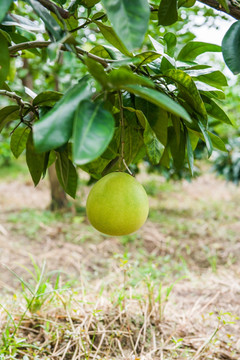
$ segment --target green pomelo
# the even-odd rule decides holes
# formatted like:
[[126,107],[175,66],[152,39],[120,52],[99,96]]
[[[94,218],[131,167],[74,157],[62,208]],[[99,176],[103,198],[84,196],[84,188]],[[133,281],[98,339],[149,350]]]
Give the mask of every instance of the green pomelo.
[[133,177],[125,173],[119,172],[114,172],[105,176],[96,183],[91,190],[88,197],[86,207],[88,219],[94,228],[103,233],[114,236],[126,235],[134,232],[140,228],[145,222],[148,216],[149,208],[148,197],[142,185]]

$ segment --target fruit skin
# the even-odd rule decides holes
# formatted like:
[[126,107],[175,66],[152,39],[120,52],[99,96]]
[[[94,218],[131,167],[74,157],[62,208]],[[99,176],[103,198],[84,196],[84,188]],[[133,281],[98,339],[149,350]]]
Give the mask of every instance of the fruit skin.
[[113,172],[103,177],[94,185],[89,194],[86,205],[87,215],[90,222],[94,228],[103,233],[114,236],[126,235],[134,232],[140,228],[143,225],[147,218],[149,210],[148,198],[144,188],[136,179],[127,173],[119,172]]

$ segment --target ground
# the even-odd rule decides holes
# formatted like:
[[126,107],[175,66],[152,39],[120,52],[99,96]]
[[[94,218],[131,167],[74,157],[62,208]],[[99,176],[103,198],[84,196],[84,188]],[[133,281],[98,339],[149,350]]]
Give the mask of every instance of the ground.
[[209,170],[203,175],[191,182],[167,182],[158,175],[139,174],[137,178],[145,187],[149,195],[151,208],[148,221],[137,234],[115,238],[101,235],[90,226],[85,216],[85,201],[90,188],[86,186],[85,175],[80,173],[81,180],[77,201],[69,206],[69,211],[62,213],[52,213],[47,209],[50,201],[49,189],[47,179],[35,189],[25,170],[20,172],[0,171],[0,260],[1,267],[0,290],[0,359],[147,359],[240,359],[240,266],[240,188],[215,177]]

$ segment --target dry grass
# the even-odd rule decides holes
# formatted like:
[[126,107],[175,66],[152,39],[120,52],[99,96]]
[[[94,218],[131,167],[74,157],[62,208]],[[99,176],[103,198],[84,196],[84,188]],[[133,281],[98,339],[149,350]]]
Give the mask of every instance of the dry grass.
[[[28,184],[15,181],[9,184],[0,183],[0,203],[3,210],[0,215],[0,261],[2,265],[0,283],[0,323],[2,333],[0,359],[142,359],[189,359],[193,360],[222,359],[240,359],[240,323],[238,319],[240,312],[240,283],[239,278],[240,234],[240,190],[210,175],[206,175],[190,183],[164,184],[161,179],[141,177],[148,191],[154,195],[151,199],[152,208],[148,222],[138,234],[119,238],[106,237],[97,233],[89,226],[81,209],[76,213],[52,215],[41,210],[47,206],[48,190],[46,185],[41,186],[38,197],[36,191]],[[21,290],[20,280],[3,265],[4,263],[24,279]],[[5,196],[8,186],[15,195],[11,203]],[[41,266],[46,259],[47,268],[41,274]],[[38,265],[33,266],[29,254],[33,255]],[[28,272],[26,268],[34,272],[36,279]],[[62,270],[59,276],[53,270]],[[87,193],[83,188],[81,196]],[[30,202],[32,192],[35,197]]]

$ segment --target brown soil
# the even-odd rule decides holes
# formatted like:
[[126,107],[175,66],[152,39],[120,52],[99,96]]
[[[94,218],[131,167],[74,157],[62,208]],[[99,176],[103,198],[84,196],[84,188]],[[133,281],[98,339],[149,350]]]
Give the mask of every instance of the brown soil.
[[[136,236],[134,241],[138,241],[149,256],[156,257],[156,267],[159,256],[172,258],[183,257],[187,263],[185,279],[179,280],[174,286],[165,309],[165,320],[161,323],[162,340],[165,344],[165,350],[171,347],[168,338],[181,337],[183,344],[196,354],[191,359],[240,359],[240,345],[239,338],[240,324],[236,318],[240,313],[240,242],[240,204],[240,189],[208,174],[188,183],[177,184],[174,191],[158,195],[152,199],[153,208],[161,214],[164,208],[165,216],[179,215],[176,226],[167,230],[156,221],[148,221]],[[19,281],[8,269],[9,267],[27,280],[29,276],[22,265],[31,269],[32,265],[29,255],[30,253],[40,265],[46,259],[48,270],[60,270],[64,272],[64,279],[78,279],[89,284],[90,290],[99,288],[99,283],[112,284],[123,278],[115,256],[124,252],[124,244],[117,238],[110,238],[97,233],[90,227],[84,215],[73,213],[63,222],[57,220],[49,224],[39,221],[36,232],[26,236],[21,224],[8,218],[14,214],[17,216],[26,208],[36,211],[46,209],[50,201],[48,185],[44,183],[35,189],[30,183],[15,180],[7,183],[0,182],[0,262],[1,266],[0,293],[14,294],[19,287]],[[209,357],[200,357],[205,350],[204,344],[218,327],[221,334],[216,338],[215,350],[211,350]],[[181,227],[187,218],[191,218],[190,225],[185,234]],[[178,278],[178,269],[172,270],[173,282]],[[109,312],[109,305],[105,298],[102,308]],[[129,306],[129,311],[134,313],[137,309],[132,302]],[[129,250],[134,253],[136,244],[129,243]],[[210,219],[207,218],[209,202],[211,204]],[[217,253],[217,269],[212,261]],[[218,213],[226,208],[231,214]],[[155,359],[153,354],[141,359]],[[177,356],[170,359],[180,359],[179,352]],[[210,255],[207,261],[206,250]],[[223,325],[223,319],[229,323]],[[70,233],[72,239],[66,237]],[[226,220],[226,216],[232,217]],[[177,239],[180,233],[181,239]]]

